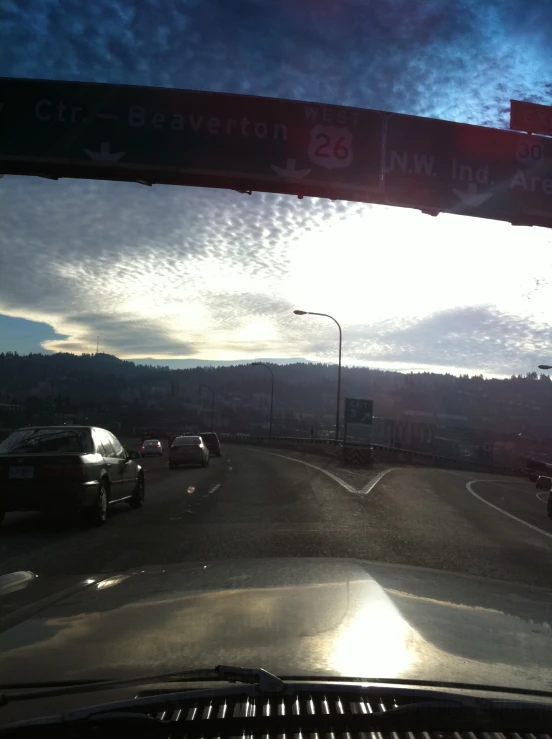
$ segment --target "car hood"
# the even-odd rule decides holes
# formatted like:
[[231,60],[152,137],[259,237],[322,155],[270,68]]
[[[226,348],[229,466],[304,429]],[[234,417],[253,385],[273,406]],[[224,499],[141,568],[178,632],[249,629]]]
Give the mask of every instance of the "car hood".
[[486,579],[352,560],[299,559],[260,559],[154,567],[95,577],[66,579],[28,578],[0,590],[0,673],[2,683],[46,682],[55,679],[91,679],[124,677],[230,664],[260,667],[284,676],[310,677],[321,676],[411,680],[488,685],[552,691],[552,592]]

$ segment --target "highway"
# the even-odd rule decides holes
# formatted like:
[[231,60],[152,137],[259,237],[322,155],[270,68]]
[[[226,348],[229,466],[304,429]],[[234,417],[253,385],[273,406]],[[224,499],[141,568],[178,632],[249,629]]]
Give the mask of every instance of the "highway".
[[149,565],[196,560],[251,557],[350,557],[433,568],[549,587],[552,582],[552,520],[546,516],[545,496],[529,481],[475,473],[418,468],[347,470],[334,460],[276,449],[269,451],[227,445],[221,458],[212,457],[209,467],[168,469],[166,458],[142,460],[146,471],[146,504],[141,510],[132,510],[124,503],[111,508],[107,524],[100,528],[75,527],[32,513],[8,513],[0,531],[0,574],[26,568],[40,575],[96,574]]

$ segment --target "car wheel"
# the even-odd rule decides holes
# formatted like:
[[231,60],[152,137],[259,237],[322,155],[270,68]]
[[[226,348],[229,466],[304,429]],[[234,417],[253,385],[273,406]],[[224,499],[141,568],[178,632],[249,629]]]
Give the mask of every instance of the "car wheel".
[[552,495],[549,495],[549,497],[547,503],[547,515],[548,517],[552,517]]
[[132,496],[129,501],[129,505],[133,508],[140,508],[144,505],[145,491],[145,483],[143,475],[140,475],[138,478],[135,489]]
[[108,497],[108,489],[105,481],[101,481],[100,486],[96,500],[93,506],[86,511],[86,516],[90,524],[96,526],[101,526],[105,524],[107,519]]

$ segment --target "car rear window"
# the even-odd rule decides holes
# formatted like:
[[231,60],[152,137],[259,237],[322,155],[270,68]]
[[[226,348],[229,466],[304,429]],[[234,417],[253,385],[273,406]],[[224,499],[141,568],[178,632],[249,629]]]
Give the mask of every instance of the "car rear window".
[[205,433],[200,433],[200,437],[204,440],[209,441],[217,441],[217,435],[213,432],[209,432]]
[[174,440],[173,445],[179,446],[190,445],[197,445],[201,443],[201,438],[198,436],[187,436],[183,437],[178,437]]
[[0,444],[0,454],[15,453],[48,453],[69,452],[88,453],[93,451],[91,437],[87,429],[46,428],[34,429],[30,428],[19,430],[13,433]]
[[157,440],[148,440],[144,441],[144,444],[149,445],[158,445],[159,443],[159,441]]

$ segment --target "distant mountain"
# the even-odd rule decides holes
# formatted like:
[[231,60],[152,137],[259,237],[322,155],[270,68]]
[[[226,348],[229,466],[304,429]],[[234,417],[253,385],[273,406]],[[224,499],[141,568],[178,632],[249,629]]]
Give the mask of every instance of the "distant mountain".
[[262,362],[280,365],[285,365],[299,363],[308,363],[308,360],[301,358],[261,358],[237,360],[218,360],[196,359],[166,359],[141,358],[132,360],[136,365],[157,366],[167,367],[170,369],[188,369],[200,367],[224,367],[248,365],[254,362]]
[[[9,415],[23,408],[24,419],[16,422],[51,422],[52,414],[68,414],[100,425],[115,420],[128,427],[150,423],[151,419],[195,423],[210,406],[213,390],[220,428],[239,430],[257,424],[266,424],[272,389],[270,373],[249,366],[253,360],[220,361],[195,359],[175,360],[142,359],[130,362],[104,353],[76,355],[68,353],[20,355],[16,352],[0,353],[0,428],[14,426],[15,420]],[[432,373],[403,373],[360,367],[343,367],[340,398],[371,398],[374,402],[374,416],[382,418],[420,419],[439,423],[441,427],[485,429],[529,439],[549,439],[552,410],[552,383],[549,376],[532,373],[503,380]],[[298,359],[258,358],[273,368],[275,429],[295,434],[300,427],[310,433],[311,425],[317,422],[329,426],[335,417],[337,368],[335,364],[313,363]]]

